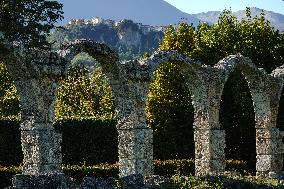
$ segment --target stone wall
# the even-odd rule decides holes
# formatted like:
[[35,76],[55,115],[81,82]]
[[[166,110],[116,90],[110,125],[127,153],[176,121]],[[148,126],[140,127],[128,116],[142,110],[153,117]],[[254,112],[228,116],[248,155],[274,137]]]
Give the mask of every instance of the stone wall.
[[[151,176],[153,172],[153,132],[147,125],[145,114],[146,97],[148,93],[149,84],[153,81],[155,71],[162,64],[169,61],[179,64],[181,73],[184,77],[192,98],[194,113],[195,169],[196,175],[217,174],[225,171],[225,131],[221,130],[219,122],[220,102],[224,86],[230,75],[237,69],[244,75],[248,83],[252,97],[255,113],[256,144],[257,160],[256,170],[258,175],[277,177],[281,174],[283,163],[283,146],[282,139],[284,134],[276,126],[279,102],[284,81],[284,67],[277,68],[270,74],[256,67],[249,59],[239,54],[228,56],[212,67],[195,61],[175,51],[164,52],[160,51],[154,53],[149,59],[142,61],[135,60],[127,62],[120,62],[117,54],[105,45],[86,40],[79,40],[64,45],[61,49],[55,52],[41,50],[14,48],[10,52],[0,56],[5,63],[15,83],[20,97],[22,148],[24,154],[22,175],[17,175],[14,179],[15,187],[21,188],[21,184],[27,177],[32,178],[50,179],[54,175],[62,174],[62,162],[60,145],[61,141],[61,135],[53,130],[54,114],[54,105],[56,97],[56,92],[61,80],[65,77],[72,59],[80,52],[86,52],[101,64],[104,74],[108,77],[115,99],[118,118],[119,148],[120,177],[122,178],[134,175]],[[63,174],[62,180],[66,179]]]

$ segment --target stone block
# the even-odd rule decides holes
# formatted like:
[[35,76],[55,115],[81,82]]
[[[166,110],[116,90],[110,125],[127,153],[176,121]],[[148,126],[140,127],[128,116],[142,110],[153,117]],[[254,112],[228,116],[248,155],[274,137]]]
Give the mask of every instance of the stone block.
[[147,128],[144,128],[140,129],[119,129],[118,132],[118,138],[119,144],[141,144],[148,143],[152,144],[153,142],[153,133],[152,129]]
[[43,143],[45,144],[37,144],[33,145],[31,144],[25,145],[23,144],[22,146],[24,158],[23,163],[32,164],[41,164],[58,163],[62,163],[62,159],[61,150],[60,146],[55,146],[55,144]]
[[40,170],[40,174],[50,174],[61,173],[62,171],[62,164],[51,163],[49,164],[44,164],[41,166],[40,167],[39,172]]
[[195,108],[195,116],[194,125],[193,123],[194,128],[198,129],[199,130],[208,130],[210,127],[209,119],[208,115],[203,115],[203,111],[205,110],[196,110]]
[[148,128],[143,125],[143,127],[141,127],[141,126],[138,120],[138,114],[137,116],[135,112],[133,112],[133,107],[132,105],[128,107],[129,106],[124,105],[123,114],[122,118],[119,120],[116,126],[118,130],[123,130],[139,128]]
[[225,159],[212,159],[214,160],[210,160],[210,173],[214,173],[212,174],[217,173],[215,174],[220,173],[225,171],[226,164]]
[[210,140],[210,130],[208,129],[195,129],[194,132],[194,141],[198,143],[206,143],[207,141],[207,144]]
[[79,186],[74,179],[68,177],[61,173],[56,173],[58,174],[50,174],[36,175],[32,175],[18,174],[14,176],[12,180],[13,188],[18,188],[33,189],[52,188],[63,188],[61,189],[68,188],[79,188]]
[[144,180],[143,175],[139,174],[132,174],[134,175],[130,175],[122,177],[120,179],[121,188],[130,189],[135,189],[142,188],[144,185]]
[[225,131],[223,130],[197,130],[197,128],[194,132],[195,148],[195,157],[198,159],[202,159],[200,158],[205,157],[213,159],[224,159],[225,157],[224,148],[225,150]]
[[199,159],[195,158],[195,175],[198,176],[202,176],[206,175],[210,173],[210,160],[205,158]]
[[274,139],[268,138],[261,138],[257,137],[256,140],[256,153],[260,155],[280,154],[281,154],[281,143],[282,141]]
[[255,109],[256,114],[255,123],[256,123],[255,125],[256,129],[270,129],[275,127],[273,126],[275,125],[271,124],[271,119],[270,117],[266,115],[268,111],[268,110],[265,105],[261,105],[261,108],[259,107],[258,106],[256,111]]
[[120,172],[119,176],[122,177],[123,177],[135,174],[140,174],[144,176],[149,176],[153,174],[153,159],[130,159],[120,158],[119,161],[119,168]]
[[278,128],[261,129],[260,129],[258,129],[260,128],[256,129],[256,134],[257,138],[275,139],[278,139],[280,136],[280,132]]
[[195,158],[197,159],[201,159],[206,157],[210,157],[210,143],[208,142],[199,142],[195,141]]
[[120,177],[128,176],[129,175],[136,174],[136,168],[135,164],[136,160],[134,159],[119,158],[119,173]]
[[211,143],[211,159],[225,159],[225,145],[226,147],[225,140],[225,131],[223,130],[211,130],[211,139],[210,137]]
[[55,142],[60,143],[62,142],[62,136],[59,132],[58,134],[53,128],[44,127],[46,128],[32,128],[24,130],[21,130],[21,141],[24,143],[28,143],[32,144],[37,143],[51,143]]
[[256,170],[262,172],[269,171],[271,168],[271,155],[257,155],[257,157]]
[[283,155],[279,154],[280,155],[257,155],[257,157],[256,170],[260,172],[264,172],[275,171],[277,172],[282,170],[283,164]]
[[139,143],[135,144],[131,143],[126,144],[126,143],[118,146],[119,156],[121,158],[125,158],[132,159],[134,158],[139,159],[152,158],[153,156],[153,148],[152,144],[148,143]]
[[20,125],[20,130],[23,131],[38,130],[53,129],[53,122],[47,122],[46,120],[40,121],[42,120],[35,120],[35,118],[31,116],[24,119],[22,120],[24,120]]
[[100,189],[115,189],[115,179],[110,177],[111,178],[99,178],[89,177],[85,177],[83,180],[82,185],[81,183],[81,188],[84,189],[93,189],[91,188]]

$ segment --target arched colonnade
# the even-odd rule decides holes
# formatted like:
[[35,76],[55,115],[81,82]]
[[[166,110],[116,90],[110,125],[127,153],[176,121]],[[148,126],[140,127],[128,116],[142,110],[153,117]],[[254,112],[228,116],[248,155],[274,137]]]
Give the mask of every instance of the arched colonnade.
[[238,69],[246,78],[252,97],[255,112],[256,146],[257,159],[256,170],[258,175],[271,176],[281,174],[283,163],[283,145],[282,140],[284,133],[279,131],[276,127],[278,108],[284,81],[284,67],[279,67],[269,74],[255,66],[250,59],[238,54],[229,56],[220,61],[213,67],[201,64],[175,51],[157,51],[148,60],[138,61],[119,62],[118,54],[105,45],[86,40],[77,40],[64,46],[60,50],[53,52],[41,50],[16,48],[1,56],[1,60],[5,63],[13,79],[20,97],[21,121],[21,140],[24,157],[23,162],[23,174],[15,177],[14,185],[20,184],[27,175],[36,177],[43,175],[62,174],[61,135],[53,129],[54,117],[54,106],[56,98],[56,92],[61,80],[66,76],[70,62],[78,53],[86,52],[101,64],[103,73],[108,77],[115,99],[118,121],[117,128],[119,136],[119,153],[120,177],[124,177],[137,174],[148,176],[153,175],[153,132],[146,124],[145,107],[149,85],[154,78],[154,72],[161,64],[170,61],[180,64],[180,71],[184,77],[192,96],[194,111],[195,171],[196,175],[217,174],[225,171],[225,131],[220,129],[219,119],[220,103],[224,86],[231,73]]

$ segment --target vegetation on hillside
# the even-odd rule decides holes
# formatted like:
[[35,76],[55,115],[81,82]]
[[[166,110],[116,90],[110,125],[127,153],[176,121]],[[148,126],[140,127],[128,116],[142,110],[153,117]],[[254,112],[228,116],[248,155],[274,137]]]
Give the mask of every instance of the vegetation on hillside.
[[137,58],[142,55],[146,52],[151,54],[154,50],[158,48],[163,36],[163,32],[157,31],[149,31],[148,33],[144,33],[141,28],[137,24],[130,20],[124,20],[120,22],[118,26],[110,26],[104,23],[94,25],[90,24],[75,25],[69,24],[64,27],[53,32],[49,37],[49,41],[52,43],[54,47],[59,47],[63,43],[68,41],[72,41],[76,39],[82,39],[80,38],[90,39],[94,41],[104,43],[109,46],[114,50],[118,52],[121,60],[129,60],[135,58]]

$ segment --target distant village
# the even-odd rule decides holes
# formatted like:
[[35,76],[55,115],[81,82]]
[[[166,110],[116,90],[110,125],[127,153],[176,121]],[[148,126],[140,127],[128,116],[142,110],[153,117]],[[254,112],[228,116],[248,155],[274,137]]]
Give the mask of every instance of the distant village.
[[[95,17],[91,19],[71,19],[68,24],[71,25],[94,25],[94,26],[99,24],[103,24],[107,25],[111,27],[117,27],[125,20],[117,21],[109,19],[104,19],[99,17]],[[144,25],[141,23],[134,23],[137,24],[139,28],[145,36],[146,35],[152,31],[160,31],[165,32],[168,26],[156,26]]]

